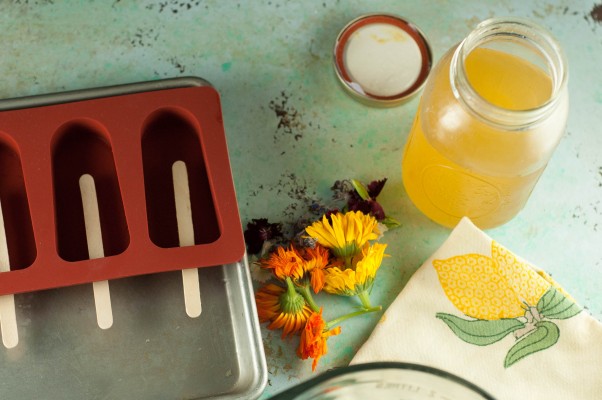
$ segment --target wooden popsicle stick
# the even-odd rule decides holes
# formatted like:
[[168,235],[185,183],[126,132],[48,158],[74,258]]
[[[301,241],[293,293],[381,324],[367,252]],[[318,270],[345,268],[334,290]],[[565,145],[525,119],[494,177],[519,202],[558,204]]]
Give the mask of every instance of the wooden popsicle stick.
[[[188,175],[186,165],[183,161],[176,161],[172,166],[172,170],[177,221],[179,241],[180,247],[189,246],[194,246],[194,231],[192,215]],[[185,304],[186,311],[189,317],[194,318],[200,316],[202,310],[198,272],[196,268],[182,270],[183,287]]]
[[[16,313],[14,299],[14,295],[11,294],[0,296],[0,327],[3,343],[6,348],[14,348],[18,343],[18,332],[16,318]],[[0,202],[0,272],[6,272],[10,271],[10,263],[4,221],[1,204]]]
[[[93,177],[88,174],[84,174],[79,178],[79,183],[82,200],[84,218],[89,259],[104,258],[104,250],[97,197],[95,185]],[[108,281],[93,282],[93,291],[94,295],[98,326],[102,329],[107,329],[111,327],[113,323],[113,319],[109,285]]]

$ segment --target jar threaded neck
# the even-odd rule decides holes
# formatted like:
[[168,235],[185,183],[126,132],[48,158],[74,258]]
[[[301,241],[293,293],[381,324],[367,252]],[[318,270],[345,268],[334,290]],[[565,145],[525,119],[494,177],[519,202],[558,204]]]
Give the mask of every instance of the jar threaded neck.
[[[473,114],[487,124],[513,130],[520,130],[525,129],[545,119],[556,108],[568,79],[568,73],[567,62],[560,46],[545,29],[529,21],[516,18],[492,18],[481,23],[459,44],[453,55],[450,66],[450,84],[455,97]],[[527,109],[510,109],[499,106],[488,101],[477,92],[468,79],[465,62],[469,54],[477,48],[494,42],[503,43],[507,48],[528,49],[538,57],[551,79],[552,85],[552,90],[548,100],[536,107]]]

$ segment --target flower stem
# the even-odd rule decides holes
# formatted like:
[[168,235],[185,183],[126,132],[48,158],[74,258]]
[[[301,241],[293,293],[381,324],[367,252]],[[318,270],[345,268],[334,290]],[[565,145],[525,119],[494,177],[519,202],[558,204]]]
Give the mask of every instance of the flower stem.
[[297,314],[301,312],[306,303],[302,295],[299,294],[295,288],[295,286],[290,277],[287,277],[285,280],[287,287],[286,291],[282,293],[279,297],[279,302],[283,312],[289,314]]
[[379,305],[374,307],[359,309],[361,310],[344,315],[326,323],[325,330],[330,330],[334,326],[348,319],[358,316],[382,310],[382,306]]
[[320,311],[320,307],[316,304],[310,291],[310,285],[306,284],[308,285],[300,286],[298,288],[298,292],[302,295],[305,300],[307,304],[314,312],[318,312]]
[[294,296],[296,293],[295,287],[290,277],[286,277],[285,282],[287,286],[287,291],[289,295]]
[[368,291],[365,290],[361,292],[357,294],[357,295],[361,302],[364,309],[368,309],[372,308],[372,307],[369,296]]

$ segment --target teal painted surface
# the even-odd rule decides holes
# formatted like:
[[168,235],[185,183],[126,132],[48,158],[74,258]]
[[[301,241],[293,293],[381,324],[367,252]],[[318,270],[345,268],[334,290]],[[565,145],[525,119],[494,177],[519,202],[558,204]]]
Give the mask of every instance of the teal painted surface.
[[[353,177],[364,181],[386,177],[390,179],[380,199],[388,212],[403,223],[403,227],[386,235],[390,257],[384,262],[373,293],[373,302],[388,306],[422,262],[441,244],[450,231],[429,221],[414,208],[402,188],[400,173],[401,152],[417,106],[418,98],[392,109],[369,108],[350,99],[339,87],[331,66],[331,51],[336,34],[349,20],[369,12],[395,13],[414,21],[429,38],[436,58],[467,34],[479,21],[494,16],[514,15],[526,17],[549,28],[564,47],[569,61],[571,108],[567,132],[525,209],[512,222],[488,232],[499,242],[549,272],[598,319],[602,319],[602,83],[602,23],[595,18],[595,1],[510,0],[490,1],[268,1],[23,1],[0,2],[0,55],[0,97],[4,98],[181,76],[195,75],[209,80],[221,93],[224,119],[242,222],[265,216],[273,222],[288,222],[300,217],[311,198],[329,198],[329,186],[337,179]],[[310,362],[300,362],[295,355],[296,340],[281,340],[279,333],[262,330],[270,377],[264,398],[312,376]],[[330,353],[320,361],[317,372],[347,364],[378,321],[378,314],[345,322],[342,335],[329,340]],[[329,315],[336,315],[353,308],[355,303],[319,297]]]

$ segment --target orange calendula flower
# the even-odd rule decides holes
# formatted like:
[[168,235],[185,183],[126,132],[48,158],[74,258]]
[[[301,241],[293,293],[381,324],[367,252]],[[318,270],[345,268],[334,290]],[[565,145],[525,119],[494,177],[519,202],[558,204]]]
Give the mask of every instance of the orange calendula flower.
[[322,317],[322,311],[320,308],[320,312],[315,312],[311,314],[301,334],[300,344],[297,352],[298,356],[304,360],[308,358],[313,358],[312,371],[314,371],[320,358],[327,353],[327,339],[331,336],[340,334],[341,330],[340,326],[329,330],[327,330],[326,324]]
[[287,282],[288,287],[286,288],[273,284],[269,284],[259,289],[255,296],[259,318],[260,322],[271,322],[267,329],[283,329],[283,338],[301,330],[305,324],[312,312],[305,302],[302,296],[297,293],[292,287],[292,283],[288,277]]
[[309,272],[311,285],[315,293],[321,291],[324,286],[324,269],[329,266],[329,250],[317,244],[314,248],[306,248],[303,255],[304,260],[303,267],[308,274]]
[[267,258],[260,260],[260,263],[263,268],[271,269],[275,275],[277,277],[281,280],[285,280],[288,276],[294,280],[300,279],[304,274],[304,260],[295,248],[292,245],[288,248],[280,247]]
[[330,215],[330,220],[325,216],[319,221],[315,222],[304,230],[311,237],[317,240],[320,245],[332,249],[335,256],[348,259],[359,253],[363,247],[368,241],[377,239],[380,233],[378,229],[378,221],[372,216],[364,214],[360,211],[352,211],[344,213],[338,213]]

